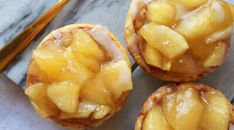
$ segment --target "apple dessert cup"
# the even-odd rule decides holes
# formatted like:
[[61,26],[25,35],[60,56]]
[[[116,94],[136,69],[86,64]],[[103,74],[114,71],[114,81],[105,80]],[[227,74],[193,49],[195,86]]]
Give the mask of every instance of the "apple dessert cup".
[[181,84],[172,84],[166,85],[160,88],[149,97],[144,104],[138,117],[135,126],[135,130],[228,130],[230,124],[234,124],[234,110],[231,104],[221,92],[212,88],[204,84],[196,83],[185,83]]
[[233,23],[233,19],[232,12],[234,12],[233,6],[222,0],[133,0],[131,3],[126,20],[125,29],[125,37],[128,49],[135,60],[143,69],[155,77],[165,81],[174,81],[178,82],[183,81],[191,81],[199,79],[215,69],[223,63],[230,45]]
[[79,130],[91,127],[96,127],[121,109],[122,106],[127,99],[129,93],[132,88],[131,70],[129,58],[127,52],[117,38],[109,31],[106,28],[99,25],[83,24],[72,24],[51,32],[48,36],[47,35],[44,39],[34,51],[28,68],[27,77],[27,87],[25,91],[29,98],[34,108],[42,117],[49,118],[65,127]]

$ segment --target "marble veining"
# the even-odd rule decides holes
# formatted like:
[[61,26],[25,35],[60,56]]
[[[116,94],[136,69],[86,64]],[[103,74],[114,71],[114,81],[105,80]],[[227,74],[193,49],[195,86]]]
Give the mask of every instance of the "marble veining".
[[46,0],[34,0],[33,2],[30,0],[0,0],[1,5],[0,6],[0,48],[1,48],[11,39],[24,29],[28,24],[32,22],[39,16],[49,8],[57,1],[55,0],[50,0],[49,2]]

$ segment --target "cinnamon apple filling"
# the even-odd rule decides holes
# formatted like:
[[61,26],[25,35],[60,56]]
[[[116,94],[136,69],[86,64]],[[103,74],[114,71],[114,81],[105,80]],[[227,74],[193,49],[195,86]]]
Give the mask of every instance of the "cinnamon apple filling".
[[129,10],[129,14],[127,18],[126,27],[126,39],[130,52],[138,63],[146,70],[150,71],[150,69],[158,69],[162,71],[167,72],[186,74],[197,74],[208,71],[222,64],[228,50],[232,32],[233,21],[232,17],[232,6],[224,1],[220,0],[144,0],[133,0]]
[[165,86],[161,88],[157,91],[148,99],[144,105],[136,123],[135,130],[228,130],[229,126],[229,123],[233,123],[234,117],[233,119],[232,113],[233,113],[231,104],[229,102],[226,98],[220,91],[212,89],[205,85],[201,84],[183,84],[178,86],[172,85]]
[[98,120],[110,115],[111,115],[119,109],[122,101],[121,99],[123,95],[132,89],[131,72],[129,61],[122,49],[122,47],[113,40],[105,28],[98,25],[93,27],[76,27],[71,28],[67,27],[55,31],[50,34],[52,37],[44,39],[37,49],[34,50],[31,62],[29,66],[28,79],[28,86],[25,91],[25,92],[29,97],[35,108],[39,112],[42,117],[55,117],[61,119],[81,119]]

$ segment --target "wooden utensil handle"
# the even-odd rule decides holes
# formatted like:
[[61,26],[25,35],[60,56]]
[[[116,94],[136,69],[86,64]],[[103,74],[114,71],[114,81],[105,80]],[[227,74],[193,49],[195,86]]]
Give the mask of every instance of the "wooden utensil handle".
[[29,44],[41,30],[58,14],[69,1],[70,0],[59,0],[54,6],[41,16],[34,22],[31,24],[22,32],[12,40],[5,46],[1,49],[0,50],[0,72],[4,71],[4,70],[9,63],[21,52],[26,48]]

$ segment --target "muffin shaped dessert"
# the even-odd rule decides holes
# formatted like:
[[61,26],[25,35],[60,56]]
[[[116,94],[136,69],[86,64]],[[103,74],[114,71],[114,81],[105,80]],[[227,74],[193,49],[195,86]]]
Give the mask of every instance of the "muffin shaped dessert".
[[133,0],[128,11],[125,28],[125,36],[129,51],[135,60],[145,71],[162,80],[169,81],[190,81],[199,79],[222,64],[226,56],[230,43],[232,31],[233,21],[232,11],[233,7],[223,0]]
[[149,97],[144,104],[138,117],[135,126],[135,130],[229,130],[229,124],[234,124],[234,109],[232,109],[232,106],[226,97],[219,91],[209,87],[207,85],[195,83],[186,83],[178,85],[174,84],[166,85],[160,88]]
[[124,102],[125,102],[132,87],[131,71],[130,62],[126,51],[116,37],[109,31],[106,28],[99,25],[81,24],[75,24],[63,27],[50,33],[33,52],[32,58],[28,68],[27,79],[27,87],[25,92],[29,97],[34,109],[43,117],[49,118],[62,125],[74,129],[82,129],[90,127],[95,127],[105,121],[115,113],[120,110]]

